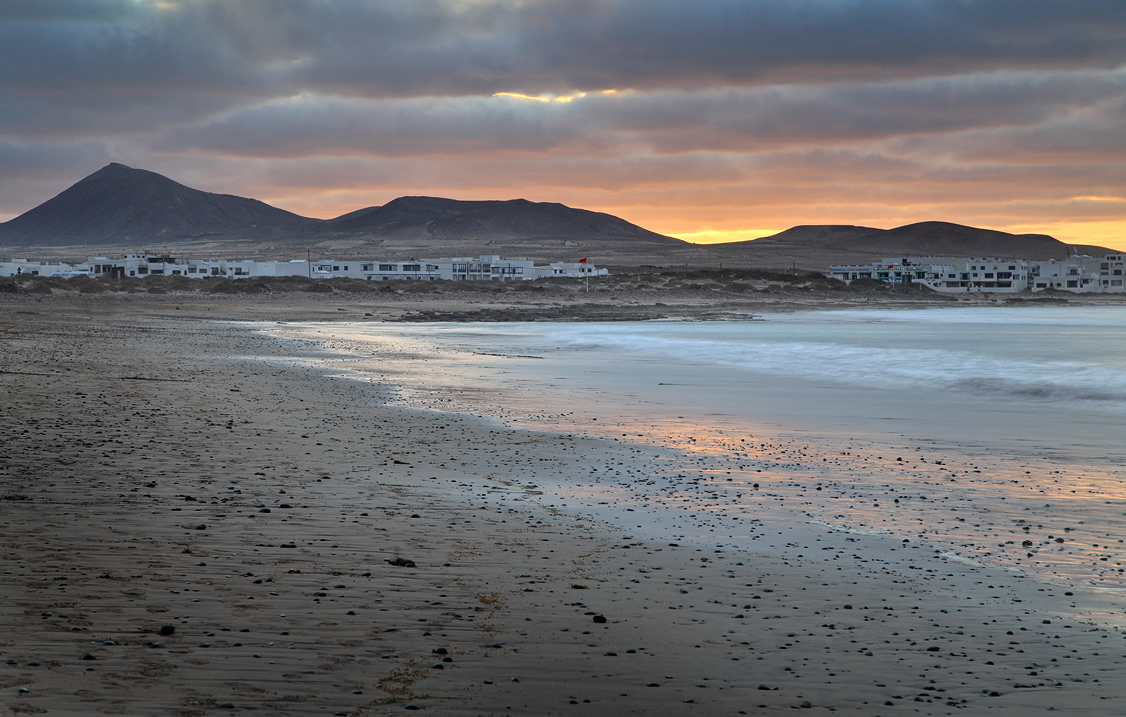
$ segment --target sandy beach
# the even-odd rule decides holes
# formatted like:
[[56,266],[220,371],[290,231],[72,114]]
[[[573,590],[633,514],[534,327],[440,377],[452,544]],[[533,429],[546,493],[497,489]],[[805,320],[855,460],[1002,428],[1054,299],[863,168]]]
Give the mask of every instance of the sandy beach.
[[314,343],[285,342],[238,324],[238,320],[377,318],[403,313],[402,305],[378,298],[147,297],[11,295],[0,302],[0,382],[4,397],[0,427],[0,714],[269,715],[383,715],[415,710],[444,715],[761,715],[800,709],[812,714],[1121,714],[1126,692],[1124,633],[1107,621],[1074,619],[1070,594],[1002,570],[954,560],[910,544],[891,548],[878,536],[828,531],[806,524],[779,526],[759,550],[734,550],[701,541],[651,542],[618,525],[550,502],[541,485],[554,475],[586,475],[594,468],[653,475],[665,450],[591,433],[519,430],[480,416],[390,405],[394,382],[348,380],[315,362],[332,356]]

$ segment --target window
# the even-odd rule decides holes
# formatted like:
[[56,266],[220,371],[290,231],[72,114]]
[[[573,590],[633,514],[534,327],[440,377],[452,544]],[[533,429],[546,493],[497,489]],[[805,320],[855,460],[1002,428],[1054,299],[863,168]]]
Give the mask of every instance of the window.
[[984,274],[984,278],[989,279],[995,278],[994,277],[994,273],[990,272]]
[[379,271],[384,272],[389,272],[396,271],[396,265],[392,264],[379,264]]
[[331,270],[335,272],[340,270],[339,264],[334,266],[333,265]]
[[1078,288],[1078,281],[1074,280],[1069,280],[1066,282],[1068,288]]
[[421,265],[417,264],[404,264],[402,267],[402,271],[407,272],[419,272],[421,269]]
[[362,271],[372,271],[372,265],[370,264],[363,264],[362,267]]
[[1111,280],[1110,285],[1113,286],[1123,286],[1123,280],[1119,279],[1117,280]]

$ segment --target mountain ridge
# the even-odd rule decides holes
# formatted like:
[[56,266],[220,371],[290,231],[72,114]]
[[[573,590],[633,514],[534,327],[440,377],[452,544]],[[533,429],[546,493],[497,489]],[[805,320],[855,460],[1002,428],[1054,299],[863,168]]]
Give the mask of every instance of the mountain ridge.
[[0,226],[0,247],[112,247],[116,250],[161,246],[172,252],[178,244],[207,252],[235,251],[269,253],[311,249],[357,253],[433,253],[457,256],[480,253],[548,259],[590,255],[600,262],[632,266],[668,264],[690,266],[722,265],[771,268],[826,269],[830,264],[865,263],[888,256],[982,256],[1041,260],[1065,257],[1076,248],[1097,256],[1112,251],[1098,246],[1071,247],[1047,235],[1010,233],[938,221],[919,222],[889,229],[850,225],[799,225],[765,238],[721,244],[697,245],[651,231],[610,214],[524,199],[498,200],[460,200],[423,196],[401,196],[382,205],[364,207],[327,220],[304,217],[254,199],[194,189],[151,171],[110,163],[52,198]]
[[300,216],[253,199],[206,192],[189,187],[156,173],[111,162],[42,204],[0,225],[0,242],[18,245],[54,246],[76,244],[99,244],[154,243],[209,236],[225,236],[242,239],[266,238],[280,230],[313,225],[321,221]]

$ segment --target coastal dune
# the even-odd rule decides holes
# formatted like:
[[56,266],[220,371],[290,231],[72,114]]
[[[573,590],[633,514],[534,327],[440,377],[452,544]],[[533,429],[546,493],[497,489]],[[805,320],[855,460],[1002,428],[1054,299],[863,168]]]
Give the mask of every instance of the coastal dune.
[[608,464],[652,471],[648,453],[595,435],[518,430],[476,415],[392,406],[393,385],[351,380],[314,363],[328,355],[314,344],[282,341],[221,319],[273,318],[268,307],[227,300],[144,299],[123,306],[110,297],[6,297],[0,308],[0,388],[5,396],[0,433],[0,714],[351,715],[422,711],[446,715],[680,715],[772,714],[792,709],[865,715],[1052,712],[1080,715],[1114,714],[1126,695],[1124,635],[1113,624],[1073,619],[1064,589],[907,545],[891,553],[885,539],[807,525],[776,526],[787,550],[735,550],[704,542],[658,541],[566,508],[541,490],[548,476]]

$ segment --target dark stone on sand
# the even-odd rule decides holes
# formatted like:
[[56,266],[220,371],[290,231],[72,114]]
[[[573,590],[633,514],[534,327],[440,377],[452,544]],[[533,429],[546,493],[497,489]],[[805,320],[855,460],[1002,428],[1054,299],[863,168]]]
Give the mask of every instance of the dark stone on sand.
[[936,652],[940,651],[940,648],[936,646],[931,646],[933,647],[928,647],[927,650],[929,652]]
[[80,660],[87,661],[97,660],[95,656],[88,653],[82,653],[79,658]]
[[421,515],[416,513],[410,515],[411,518],[421,518]]
[[282,503],[277,507],[284,509],[288,509],[292,508],[292,505],[287,503]]
[[396,557],[395,559],[389,559],[385,561],[392,566],[415,568],[416,564],[412,560],[404,559],[400,557]]
[[40,666],[41,663],[37,661],[28,661],[25,666],[32,667],[36,667]]
[[436,669],[439,670],[444,669],[444,665],[440,662],[432,664],[432,669]]
[[807,700],[804,701],[800,703],[800,708],[812,708],[812,705],[813,706],[811,702]]
[[262,513],[270,513],[272,512],[270,508],[262,508],[257,512]]
[[432,651],[433,654],[437,654],[444,655],[448,654],[448,650],[444,647],[440,647],[433,650]]
[[417,704],[411,703],[409,703],[405,705],[404,709],[409,710],[419,710],[420,708]]
[[607,623],[607,618],[602,615],[596,615],[592,618],[594,623]]
[[206,530],[207,526],[204,524],[200,524],[194,527],[195,530]]

